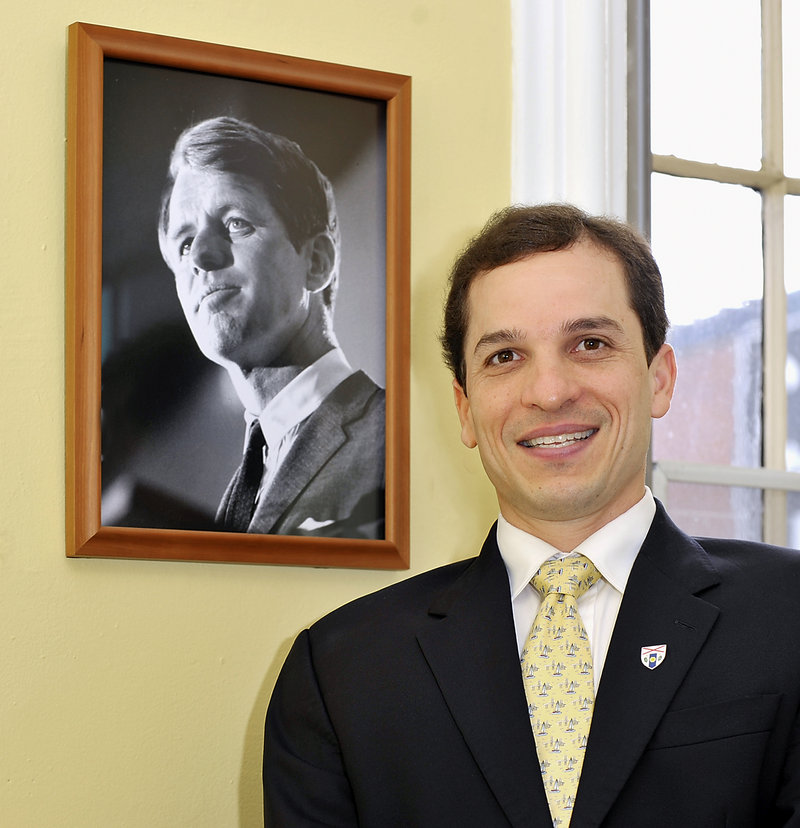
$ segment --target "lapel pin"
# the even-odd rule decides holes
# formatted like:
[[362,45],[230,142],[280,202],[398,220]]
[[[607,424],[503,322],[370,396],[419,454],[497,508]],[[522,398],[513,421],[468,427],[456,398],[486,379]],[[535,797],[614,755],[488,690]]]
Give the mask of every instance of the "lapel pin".
[[666,656],[667,644],[662,644],[641,648],[641,661],[644,666],[650,670],[653,670],[663,662]]

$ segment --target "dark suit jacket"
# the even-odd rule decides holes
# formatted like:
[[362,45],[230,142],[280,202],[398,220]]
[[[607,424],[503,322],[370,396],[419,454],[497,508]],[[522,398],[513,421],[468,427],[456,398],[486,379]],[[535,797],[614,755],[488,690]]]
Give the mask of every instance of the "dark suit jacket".
[[[264,763],[266,825],[271,827],[356,826],[363,828],[485,828],[551,826],[523,691],[506,574],[492,529],[478,558],[437,569],[356,601],[327,616],[298,637],[276,685],[267,718]],[[599,686],[590,736],[571,826],[690,828],[800,826],[800,642],[800,552],[735,541],[695,540],[678,531],[660,506],[630,575]],[[641,647],[667,644],[666,659],[653,671],[641,665]]]
[[340,383],[304,423],[290,452],[285,459],[269,489],[263,493],[247,531],[253,533],[356,538],[383,538],[385,507],[385,392],[359,370]]

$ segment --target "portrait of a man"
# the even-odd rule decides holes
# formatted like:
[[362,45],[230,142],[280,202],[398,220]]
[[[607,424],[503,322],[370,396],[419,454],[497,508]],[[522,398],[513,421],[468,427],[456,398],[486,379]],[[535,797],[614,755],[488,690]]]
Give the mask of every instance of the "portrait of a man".
[[339,273],[340,238],[334,197],[330,183],[295,143],[228,116],[193,125],[179,137],[172,156],[159,222],[160,250],[175,279],[176,289],[186,320],[203,355],[226,370],[248,420],[247,441],[242,462],[225,492],[216,517],[219,527],[228,531],[380,538],[384,504],[385,393],[363,372],[354,371],[337,342],[333,325],[333,310]]
[[[382,269],[370,265],[382,254],[378,215],[365,209],[364,187],[379,181],[383,137],[371,103],[306,91],[107,61],[105,132],[102,421],[102,522],[109,525],[339,538],[385,538],[385,393],[378,365],[385,359],[379,326],[383,321]],[[168,129],[139,105],[141,99],[158,100],[173,125]],[[152,133],[159,141],[145,154],[132,151],[131,124],[138,128],[140,144]],[[326,155],[320,120],[341,136]],[[343,251],[343,222],[355,243]],[[120,220],[138,210],[145,217],[138,223]],[[337,314],[342,284],[346,284],[343,314]],[[345,221],[339,206],[337,186],[343,194]],[[381,208],[383,190],[374,189]],[[138,164],[147,175],[131,172]]]

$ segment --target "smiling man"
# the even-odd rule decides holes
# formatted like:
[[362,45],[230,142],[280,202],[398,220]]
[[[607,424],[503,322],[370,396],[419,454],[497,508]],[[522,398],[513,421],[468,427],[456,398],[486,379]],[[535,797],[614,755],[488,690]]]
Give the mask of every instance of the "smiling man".
[[501,513],[507,521],[566,552],[641,500],[644,493],[645,460],[649,443],[651,417],[662,417],[668,410],[676,373],[672,347],[664,344],[647,364],[641,324],[628,300],[622,262],[587,238],[564,250],[548,252],[505,265],[479,276],[470,287],[468,332],[464,345],[464,374],[454,385],[464,444],[479,448],[485,470],[497,491]]
[[232,117],[219,117],[192,126],[179,137],[172,154],[159,222],[159,242],[164,259],[174,274],[178,299],[202,354],[225,369],[245,410],[247,437],[243,459],[220,503],[216,522],[226,531],[370,538],[383,538],[385,394],[365,373],[353,370],[337,342],[333,326],[333,309],[339,275],[340,235],[331,183],[293,142]]
[[675,355],[668,343],[661,276],[645,240],[624,224],[563,205],[509,208],[495,216],[457,259],[451,274],[442,341],[453,384],[463,443],[476,448],[497,494],[500,513],[478,557],[428,572],[343,607],[299,635],[279,677],[267,715],[264,762],[266,825],[472,828],[551,826],[626,828],[643,825],[673,828],[800,826],[800,655],[794,641],[800,620],[800,552],[740,541],[689,538],[675,526],[644,484],[652,418],[667,414],[676,379]]

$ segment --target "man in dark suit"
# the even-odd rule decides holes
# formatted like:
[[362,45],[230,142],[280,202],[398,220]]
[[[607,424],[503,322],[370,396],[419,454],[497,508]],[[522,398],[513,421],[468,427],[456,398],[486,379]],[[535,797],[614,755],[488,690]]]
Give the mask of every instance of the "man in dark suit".
[[351,367],[335,339],[333,309],[339,274],[340,234],[331,183],[294,142],[231,117],[218,117],[189,127],[178,139],[172,154],[158,227],[162,255],[175,276],[178,297],[197,344],[206,357],[225,368],[244,407],[249,430],[242,462],[224,495],[216,518],[221,529],[231,531],[351,537],[383,537],[385,393],[369,377]]
[[[495,216],[459,257],[453,269],[442,337],[465,445],[478,448],[501,511],[478,557],[423,574],[342,607],[299,635],[279,677],[267,715],[264,761],[265,816],[268,827],[367,826],[371,828],[535,826],[682,828],[800,826],[800,653],[794,639],[800,626],[800,553],[751,542],[690,539],[675,526],[644,485],[651,419],[667,413],[676,377],[659,272],[645,241],[627,226],[562,205],[511,208]],[[556,680],[529,680],[548,660],[549,649],[535,643],[559,607],[577,609],[577,630],[588,648],[587,734],[576,762],[563,763],[562,741],[554,740],[563,689]],[[564,571],[577,564],[596,572],[576,599],[567,587],[539,595],[540,573]]]

